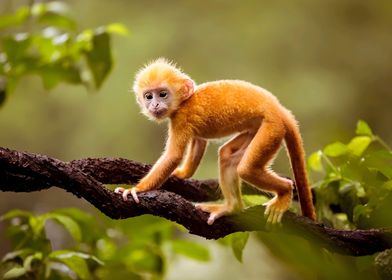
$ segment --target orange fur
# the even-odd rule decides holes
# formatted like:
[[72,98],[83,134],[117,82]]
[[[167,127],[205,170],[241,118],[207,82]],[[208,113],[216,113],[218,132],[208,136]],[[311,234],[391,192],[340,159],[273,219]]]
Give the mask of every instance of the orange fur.
[[[250,83],[238,80],[225,80],[209,82],[196,86],[189,76],[164,59],[159,59],[144,67],[137,73],[134,88],[138,101],[142,106],[144,92],[155,88],[166,87],[174,94],[175,100],[170,109],[168,116],[170,120],[168,141],[164,153],[151,170],[134,189],[135,193],[139,191],[147,191],[158,187],[172,174],[184,178],[192,176],[201,160],[208,139],[224,137],[235,134],[239,134],[221,147],[219,152],[220,184],[225,201],[223,205],[200,204],[195,206],[211,214],[208,223],[212,223],[221,216],[230,214],[242,209],[240,178],[258,188],[273,192],[277,195],[265,205],[269,223],[279,222],[284,212],[289,208],[292,198],[292,182],[275,174],[269,167],[283,140],[285,139],[290,156],[302,209],[304,215],[314,220],[315,214],[305,168],[304,155],[301,137],[293,115],[279,103],[276,97],[266,90]],[[183,166],[178,166],[185,154]]]

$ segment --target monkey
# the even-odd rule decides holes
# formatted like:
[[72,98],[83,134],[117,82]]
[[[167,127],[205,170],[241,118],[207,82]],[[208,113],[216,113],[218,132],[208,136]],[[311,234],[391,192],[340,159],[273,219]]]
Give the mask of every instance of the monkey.
[[294,176],[303,215],[315,221],[316,217],[306,170],[304,148],[297,122],[293,114],[281,104],[272,93],[254,84],[240,80],[223,80],[208,82],[198,85],[174,63],[164,58],[160,58],[144,66],[137,72],[133,86],[137,101],[143,114],[153,121],[169,120],[167,142],[163,153],[148,173],[134,188],[126,189],[121,187],[114,190],[126,200],[130,193],[135,202],[139,203],[138,192],[146,192],[160,187],[171,175],[181,178],[189,178],[194,174],[203,156],[209,140],[232,136],[232,138],[219,148],[219,184],[223,197],[223,204],[195,203],[196,208],[209,213],[207,222],[210,226],[220,217],[237,213],[243,209],[241,190],[241,181],[245,181],[255,188],[274,193],[274,197],[265,204],[265,216],[268,224],[280,223],[283,215],[291,205],[294,185],[292,180],[277,175],[270,167],[283,142],[285,142]]

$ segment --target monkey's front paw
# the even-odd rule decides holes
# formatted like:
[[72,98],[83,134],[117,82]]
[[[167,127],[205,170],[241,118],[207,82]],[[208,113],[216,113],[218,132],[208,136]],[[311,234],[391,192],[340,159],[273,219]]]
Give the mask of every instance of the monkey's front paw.
[[124,201],[127,201],[129,193],[131,194],[135,202],[138,203],[140,202],[137,195],[137,188],[131,188],[127,189],[120,187],[117,188],[113,191],[118,194],[121,194]]

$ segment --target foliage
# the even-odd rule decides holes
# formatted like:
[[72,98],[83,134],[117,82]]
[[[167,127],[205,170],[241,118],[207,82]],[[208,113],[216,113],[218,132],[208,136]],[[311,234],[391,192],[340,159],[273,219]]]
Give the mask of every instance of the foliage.
[[225,237],[220,240],[221,244],[225,245],[230,246],[235,257],[238,261],[242,263],[243,259],[243,252],[248,241],[249,237],[249,232],[236,232]]
[[[94,216],[74,208],[66,209],[60,209],[40,215],[35,215],[30,212],[18,210],[13,210],[2,216],[0,221],[8,221],[7,234],[11,241],[13,250],[5,255],[2,260],[3,278],[8,279],[22,279],[26,278],[41,279],[140,279],[149,275],[154,278],[160,278],[165,274],[167,258],[176,253],[200,261],[206,261],[210,259],[209,252],[203,245],[188,240],[184,240],[174,237],[178,227],[167,221],[152,216],[132,219],[125,221],[113,221],[101,215],[98,221]],[[52,242],[48,237],[47,232],[50,220],[62,225],[72,239],[73,246],[54,250]]]
[[380,137],[374,134],[368,125],[363,121],[359,121],[356,130],[356,136],[347,143],[336,142],[328,145],[323,149],[311,154],[308,161],[310,169],[324,174],[324,178],[315,184],[318,217],[325,223],[338,228],[365,228],[392,227],[392,217],[386,214],[392,212],[392,151]]
[[5,100],[6,96],[12,92],[20,78],[29,74],[35,74],[41,76],[45,89],[52,89],[61,82],[84,86],[89,89],[97,89],[101,87],[103,82],[112,68],[112,59],[110,41],[110,35],[114,33],[119,34],[126,34],[127,30],[123,25],[116,23],[92,29],[78,30],[77,24],[70,16],[66,5],[61,2],[50,2],[48,3],[37,3],[30,6],[22,6],[13,14],[0,17],[0,78],[4,87],[1,91],[0,104]]
[[[2,262],[7,268],[3,276],[5,280],[23,277],[32,277],[35,279],[57,279],[62,275],[68,275],[73,278],[76,274],[81,279],[91,279],[90,269],[103,265],[102,261],[90,254],[80,250],[82,239],[81,227],[76,220],[72,218],[72,214],[77,214],[80,220],[86,223],[93,220],[93,218],[75,209],[67,211],[66,209],[59,210],[36,216],[30,212],[18,210],[13,210],[9,212],[1,217],[1,221],[10,220],[11,223],[7,230],[9,236],[14,250],[8,253],[3,257]],[[68,232],[73,239],[76,245],[74,249],[58,250],[52,250],[51,242],[47,237],[45,229],[45,224],[50,220],[55,221],[63,226]]]
[[[359,121],[356,130],[356,134],[347,144],[340,142],[335,142],[328,145],[323,149],[311,154],[308,159],[308,166],[320,180],[313,185],[316,196],[316,208],[319,221],[328,226],[345,229],[392,227],[392,220],[390,214],[392,210],[392,151],[380,137],[374,134],[370,127],[363,121]],[[257,236],[270,250],[270,252],[283,262],[302,279],[390,279],[390,252],[385,252],[371,256],[355,257],[333,254],[324,249],[320,250],[310,245],[318,240],[309,240],[307,233],[303,232],[304,238],[300,238],[277,231],[272,234],[259,232]]]

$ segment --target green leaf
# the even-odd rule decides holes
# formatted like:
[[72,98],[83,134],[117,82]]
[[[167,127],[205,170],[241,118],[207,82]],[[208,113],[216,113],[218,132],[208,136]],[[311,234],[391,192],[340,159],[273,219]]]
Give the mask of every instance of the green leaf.
[[192,259],[205,262],[210,260],[210,255],[208,249],[204,246],[200,244],[194,242],[183,240],[174,240],[170,243],[172,244],[172,248],[175,253],[180,254]]
[[358,136],[354,138],[353,138],[347,146],[350,153],[357,156],[361,156],[363,153],[367,148],[372,141],[372,138],[368,136]]
[[77,257],[69,257],[71,258],[60,259],[56,260],[64,264],[71,270],[77,274],[79,278],[83,280],[87,279],[91,279],[91,275],[86,262],[85,260]]
[[36,3],[32,6],[31,11],[31,15],[35,17],[38,17],[46,13],[47,9],[47,5],[43,3]]
[[81,82],[81,78],[79,70],[76,66],[68,65],[63,65],[60,63],[56,64],[49,64],[40,68],[40,72],[43,82],[45,89],[51,89],[61,82],[67,82],[73,84],[77,84]]
[[342,187],[339,191],[339,204],[343,212],[346,213],[347,217],[350,222],[354,221],[353,217],[354,213],[354,209],[359,203],[360,202],[358,197],[357,190],[356,186],[352,184],[347,184]]
[[375,169],[382,173],[385,176],[390,179],[392,179],[392,152],[384,150],[378,150],[378,151],[367,153],[365,159],[364,163],[368,168]]
[[44,216],[36,216],[38,217],[31,216],[29,219],[29,224],[35,236],[39,236],[39,235],[43,234],[43,232],[45,220],[43,217]]
[[364,121],[363,120],[359,120],[357,124],[356,130],[356,134],[358,135],[362,135],[371,136],[373,135],[373,133],[371,129],[368,124]]
[[39,17],[38,22],[41,24],[57,27],[62,28],[73,30],[76,30],[76,22],[70,18],[66,16],[51,12],[47,12]]
[[87,29],[85,30],[84,30],[76,36],[76,40],[74,44],[74,45],[78,50],[89,51],[92,49],[93,45],[92,41],[93,39],[94,33],[92,30],[88,29]]
[[26,274],[27,271],[22,267],[15,267],[6,272],[3,276],[4,279],[12,279],[20,277],[25,274]]
[[13,251],[8,253],[2,258],[2,262],[5,262],[16,259],[17,258],[23,258],[28,255],[32,253],[33,251],[32,249],[26,248],[27,249],[16,250],[18,251]]
[[322,151],[318,151],[313,153],[308,157],[308,164],[311,169],[315,171],[323,171],[322,158]]
[[51,258],[64,259],[68,258],[75,257],[81,258],[87,260],[91,260],[95,262],[100,265],[104,265],[104,264],[101,260],[94,256],[86,253],[78,252],[67,250],[56,250],[58,251],[54,251],[48,256]]
[[7,61],[8,61],[12,64],[16,64],[17,62],[21,62],[23,63],[25,58],[27,57],[28,48],[30,47],[31,43],[31,36],[25,33],[18,33],[13,36],[8,36],[3,38],[2,43],[3,50],[4,52],[7,56]]
[[93,260],[102,266],[103,263],[95,257],[88,254],[77,252],[70,251],[66,250],[58,250],[60,251],[55,251],[51,253],[48,257],[53,260],[60,262],[64,264],[77,274],[79,278],[83,280],[86,279],[91,279],[91,275],[87,264],[86,259],[90,259]]
[[64,15],[69,13],[69,9],[67,5],[67,4],[64,3],[59,1],[51,1],[53,2],[45,3],[35,3],[32,7],[31,12],[33,16],[38,17],[39,17],[47,13],[53,13],[61,15]]
[[46,215],[46,219],[53,219],[62,224],[74,239],[75,241],[80,242],[82,237],[82,234],[79,225],[71,218],[67,216],[61,214],[53,213],[49,213]]
[[331,157],[338,157],[346,154],[348,150],[347,146],[344,144],[340,142],[336,142],[326,146],[324,149],[324,154]]
[[253,206],[260,205],[268,201],[269,199],[269,198],[263,195],[243,195],[243,199],[247,206]]
[[96,243],[96,249],[97,247],[96,253],[99,258],[103,260],[110,260],[114,258],[118,249],[115,242],[111,239],[107,238],[100,238]]
[[86,54],[88,65],[93,76],[96,88],[99,89],[110,71],[112,66],[112,60],[110,44],[110,37],[108,33],[97,30],[94,35],[92,41],[92,49],[86,52]]
[[128,35],[128,30],[125,25],[124,25],[120,23],[113,23],[108,25],[107,24],[106,28],[105,28],[108,33],[114,34],[123,35],[123,36]]
[[78,224],[84,224],[87,226],[95,227],[97,224],[96,217],[88,213],[77,208],[60,208],[53,211],[51,212],[54,213],[64,215],[69,217],[78,222]]
[[17,210],[12,210],[8,212],[4,215],[0,217],[0,221],[9,219],[17,217],[23,217],[28,218],[32,217],[32,213],[28,211],[21,210],[15,209]]
[[230,238],[232,250],[236,258],[239,262],[242,262],[243,252],[244,249],[247,242],[249,238],[249,232],[238,232],[230,235]]
[[28,18],[30,14],[30,10],[28,6],[24,6],[20,8],[13,14],[0,17],[0,29],[3,29],[9,27],[14,27],[24,23]]
[[[123,258],[122,262],[128,267],[133,267],[136,271],[153,272],[162,272],[164,269],[163,257],[158,248],[154,246],[150,249],[145,247],[133,248],[131,246],[125,247],[127,253],[123,255],[124,260]],[[154,252],[157,248],[158,250]]]
[[31,265],[34,260],[42,260],[43,254],[40,252],[36,252],[36,253],[27,257],[26,258],[23,263],[23,267],[24,267],[26,271],[31,271],[32,269]]
[[353,217],[354,223],[358,224],[359,220],[361,216],[369,217],[369,216],[372,211],[373,210],[369,207],[365,205],[358,205],[354,208]]

